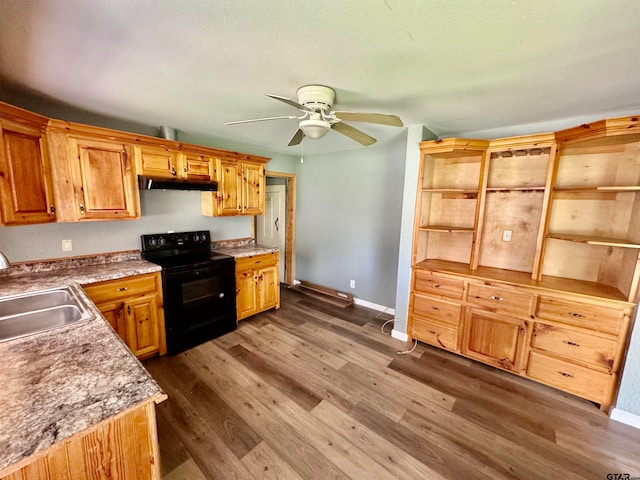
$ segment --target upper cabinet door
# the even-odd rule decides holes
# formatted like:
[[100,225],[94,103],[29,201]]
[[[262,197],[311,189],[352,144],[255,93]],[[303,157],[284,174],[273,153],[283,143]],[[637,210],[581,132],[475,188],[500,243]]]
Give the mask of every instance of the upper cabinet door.
[[220,216],[229,215],[238,215],[242,213],[242,173],[241,168],[236,160],[219,159],[218,178],[218,185],[217,200],[215,214]]
[[51,222],[55,221],[55,209],[53,204],[51,183],[44,130],[7,120],[0,120],[0,198],[1,202],[0,211],[2,223],[9,225],[14,225]]
[[179,164],[178,153],[169,149],[158,146],[135,146],[135,153],[136,163],[138,167],[138,171],[142,174],[156,177],[169,178],[177,178],[182,176]]
[[97,141],[70,137],[69,143],[70,154],[75,157],[74,171],[77,205],[78,220],[107,220],[140,218],[139,197],[135,182],[135,175],[131,160],[132,150],[129,145],[118,142]]
[[265,189],[264,166],[261,164],[242,162],[243,184],[242,212],[246,215],[262,215],[264,212]]

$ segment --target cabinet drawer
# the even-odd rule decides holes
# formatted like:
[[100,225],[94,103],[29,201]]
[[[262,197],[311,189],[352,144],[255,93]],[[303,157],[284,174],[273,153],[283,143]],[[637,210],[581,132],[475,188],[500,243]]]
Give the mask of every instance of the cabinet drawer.
[[553,320],[617,335],[619,333],[623,312],[622,310],[584,303],[549,297],[540,297],[537,308],[536,317],[543,319]]
[[262,254],[244,257],[239,257],[235,259],[235,265],[236,273],[248,270],[265,267],[265,266],[274,265],[278,262],[278,252],[270,252],[272,253]]
[[533,312],[536,299],[535,295],[523,292],[488,285],[470,284],[467,300],[470,303],[477,305],[494,312],[501,313],[508,313],[525,316],[530,316]]
[[572,360],[582,361],[597,367],[610,371],[613,367],[616,344],[615,340],[594,335],[588,331],[574,329],[539,323],[535,323],[532,341],[532,347],[548,351]]
[[413,313],[419,316],[437,320],[450,325],[451,326],[457,328],[459,324],[461,309],[460,305],[455,304],[439,300],[426,296],[414,294],[413,299]]
[[456,299],[463,299],[464,281],[438,276],[428,271],[418,270],[414,270],[414,289],[419,292]]
[[457,351],[458,329],[446,324],[434,320],[421,318],[417,316],[412,316],[411,326],[414,330],[409,332],[419,340],[432,345],[449,350]]
[[613,375],[593,370],[535,352],[530,352],[527,374],[531,378],[599,403],[603,402],[613,379]]
[[83,287],[87,295],[94,303],[99,304],[123,298],[128,298],[137,296],[146,293],[156,291],[156,275],[152,274],[125,278],[118,280],[111,280],[89,285]]

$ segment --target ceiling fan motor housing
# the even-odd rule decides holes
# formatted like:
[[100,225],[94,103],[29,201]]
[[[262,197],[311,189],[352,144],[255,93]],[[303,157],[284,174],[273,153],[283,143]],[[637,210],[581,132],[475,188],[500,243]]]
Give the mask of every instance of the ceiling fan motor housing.
[[326,112],[334,105],[335,99],[335,91],[329,87],[318,85],[308,85],[299,88],[297,91],[298,103],[312,109]]

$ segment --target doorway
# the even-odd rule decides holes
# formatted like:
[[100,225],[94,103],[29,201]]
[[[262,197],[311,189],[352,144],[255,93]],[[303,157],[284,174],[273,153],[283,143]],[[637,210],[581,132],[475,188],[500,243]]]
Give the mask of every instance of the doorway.
[[266,171],[267,184],[264,215],[255,217],[255,238],[257,243],[280,248],[280,281],[293,286],[295,276],[294,267],[295,249],[296,175],[287,173]]

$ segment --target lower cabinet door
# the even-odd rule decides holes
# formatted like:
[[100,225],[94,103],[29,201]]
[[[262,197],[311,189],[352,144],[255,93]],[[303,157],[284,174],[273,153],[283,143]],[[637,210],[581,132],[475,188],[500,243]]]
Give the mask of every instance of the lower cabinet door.
[[258,272],[259,278],[258,307],[258,311],[262,311],[271,308],[276,307],[279,303],[279,270],[277,266],[265,268]]
[[236,302],[237,316],[238,320],[245,318],[258,312],[257,297],[257,274],[255,270],[241,272],[236,274]]
[[465,319],[465,330],[463,340],[462,352],[470,357],[491,365],[510,371],[519,372],[521,367],[526,335],[529,323],[526,321],[475,309],[467,309]]
[[151,294],[135,300],[127,302],[124,306],[125,313],[127,321],[127,334],[129,347],[135,356],[139,358],[154,354],[160,351],[161,347],[159,328],[158,312],[158,308],[155,294]]
[[100,304],[96,306],[111,326],[123,341],[127,344],[128,342],[126,330],[126,324],[124,312],[124,303],[120,301],[121,302],[115,302]]

